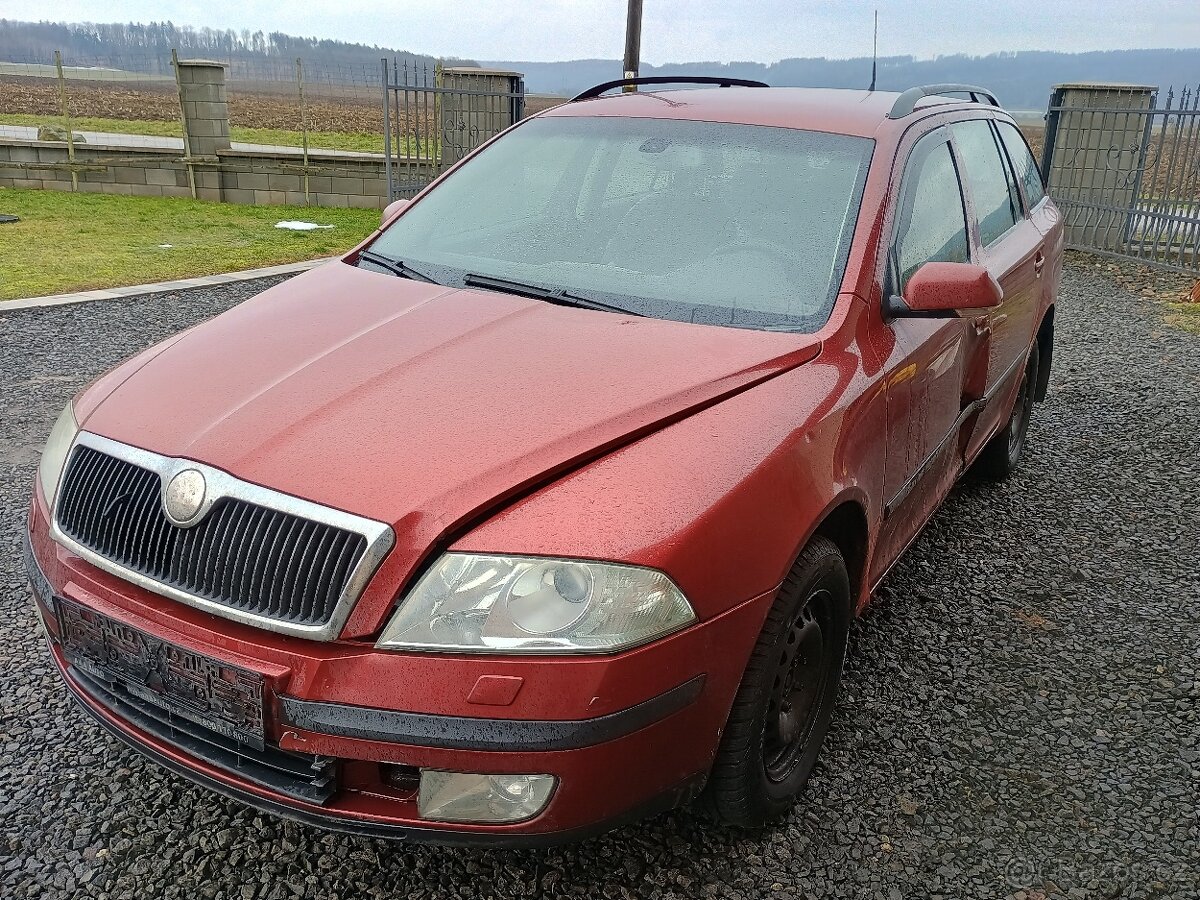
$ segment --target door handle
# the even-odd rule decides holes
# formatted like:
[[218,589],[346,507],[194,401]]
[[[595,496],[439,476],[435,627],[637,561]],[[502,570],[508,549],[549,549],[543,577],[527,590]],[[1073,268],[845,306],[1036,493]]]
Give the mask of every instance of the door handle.
[[1046,262],[1046,258],[1043,253],[1039,250],[1036,255],[1033,263],[1036,274],[1040,276]]

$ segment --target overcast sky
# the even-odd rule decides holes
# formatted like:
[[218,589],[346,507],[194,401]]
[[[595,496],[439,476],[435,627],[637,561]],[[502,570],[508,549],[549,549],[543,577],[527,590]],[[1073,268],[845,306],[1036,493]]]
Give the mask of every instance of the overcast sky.
[[[880,8],[880,55],[932,56],[956,53],[983,54],[1004,50],[1037,49],[1069,51],[1200,46],[1200,4],[1195,0],[995,0],[984,3],[964,0],[848,0],[820,2],[773,0],[645,0],[642,59],[652,64],[706,60],[771,60],[802,56],[851,57],[871,54],[871,10]],[[273,31],[366,43],[436,55],[492,60],[560,60],[582,58],[620,58],[623,51],[625,0],[304,0],[103,0],[0,0],[0,17],[26,20],[172,22],[196,26]]]

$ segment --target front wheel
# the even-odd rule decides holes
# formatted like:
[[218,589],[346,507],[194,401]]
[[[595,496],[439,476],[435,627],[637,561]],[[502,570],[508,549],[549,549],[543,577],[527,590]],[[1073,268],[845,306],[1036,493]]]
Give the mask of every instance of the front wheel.
[[718,819],[730,825],[757,827],[785,812],[801,792],[812,771],[831,719],[845,655],[851,612],[850,586],[845,563],[836,545],[819,535],[804,549],[775,600],[743,676],[718,752],[707,788],[707,803]]
[[983,448],[974,467],[977,474],[987,480],[1001,482],[1015,472],[1024,451],[1034,400],[1034,396],[1038,379],[1039,348],[1036,340],[1031,348],[1011,415],[1004,428]]

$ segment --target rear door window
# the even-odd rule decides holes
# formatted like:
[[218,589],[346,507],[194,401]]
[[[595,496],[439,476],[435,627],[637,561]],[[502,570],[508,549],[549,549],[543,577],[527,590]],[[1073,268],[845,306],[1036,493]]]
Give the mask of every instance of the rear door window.
[[1019,200],[1009,169],[1005,163],[992,128],[987,120],[971,120],[950,124],[964,169],[964,177],[973,200],[979,228],[981,243],[985,246],[992,244],[1013,227],[1021,216]]
[[1046,196],[1041,176],[1036,163],[1024,138],[1017,128],[1008,122],[998,121],[996,124],[1017,176],[1022,183],[1029,209],[1034,207]]
[[924,263],[932,261],[967,262],[969,257],[965,212],[958,174],[948,141],[943,134],[924,139],[913,151],[905,176],[896,243],[896,258],[900,279],[900,294],[913,273]]

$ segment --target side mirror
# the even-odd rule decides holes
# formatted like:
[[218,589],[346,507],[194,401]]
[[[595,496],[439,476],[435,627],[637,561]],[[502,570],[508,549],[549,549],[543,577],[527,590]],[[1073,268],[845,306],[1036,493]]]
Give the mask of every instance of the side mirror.
[[909,279],[902,297],[893,295],[885,299],[885,311],[892,317],[950,317],[960,310],[976,310],[992,308],[1003,300],[1003,289],[986,269],[974,264],[950,262],[929,262],[920,267]]
[[391,202],[385,208],[382,213],[381,220],[381,227],[389,222],[398,215],[403,208],[410,202],[409,199],[403,198]]

